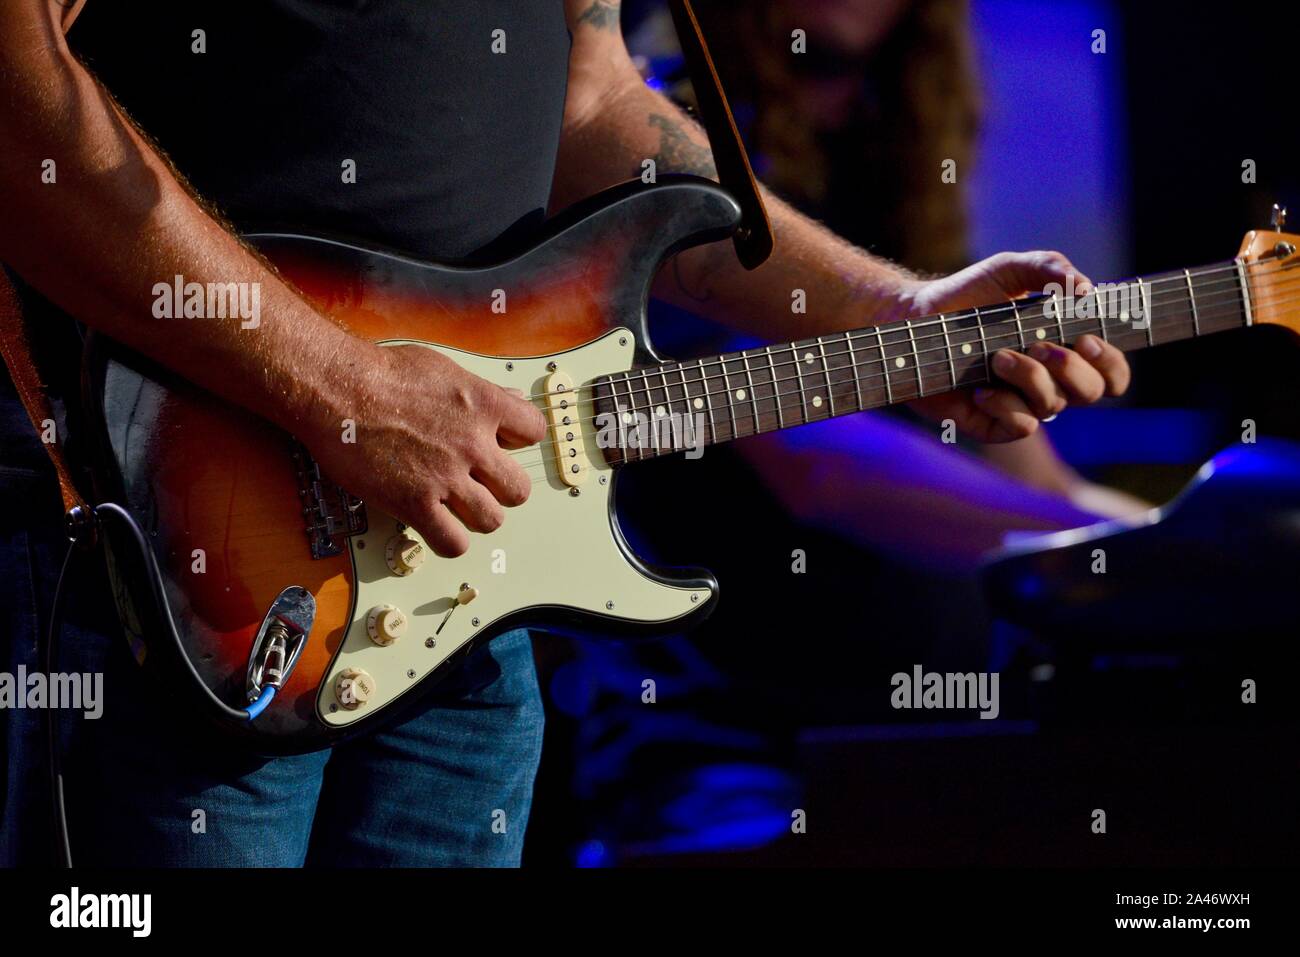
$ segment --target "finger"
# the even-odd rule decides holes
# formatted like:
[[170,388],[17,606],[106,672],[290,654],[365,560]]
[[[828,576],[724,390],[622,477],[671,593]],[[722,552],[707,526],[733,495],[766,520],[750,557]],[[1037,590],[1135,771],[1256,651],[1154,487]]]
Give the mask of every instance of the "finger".
[[1052,376],[1042,364],[1029,356],[1004,349],[996,353],[993,359],[993,368],[1000,379],[1020,392],[1028,409],[1039,419],[1047,418],[1060,412],[1068,403],[1066,396],[1061,392]]
[[445,503],[469,530],[482,533],[490,533],[499,528],[504,522],[504,511],[485,486],[475,481],[466,481],[450,492]]
[[1105,394],[1106,383],[1100,371],[1094,367],[1078,353],[1065,347],[1043,342],[1032,344],[1028,351],[1030,355],[1044,366],[1055,381],[1057,387],[1072,403],[1089,404],[1095,402]]
[[989,416],[992,421],[987,431],[987,441],[998,442],[1012,441],[1026,437],[1036,431],[1040,423],[1039,418],[1033,414],[1023,398],[1011,390],[994,388],[977,388],[973,394],[973,400],[978,410]]
[[528,474],[519,462],[512,456],[498,448],[488,449],[481,460],[471,471],[471,476],[485,487],[502,506],[515,507],[524,503],[530,495],[532,482]]
[[1071,261],[1058,251],[1003,252],[991,258],[990,264],[993,274],[1007,295],[1012,297],[1044,291],[1045,287],[1054,283],[1059,285],[1064,292],[1069,292],[1072,282],[1075,295],[1082,295],[1092,288],[1092,282],[1073,265]]
[[1125,355],[1114,346],[1093,335],[1084,335],[1077,340],[1074,347],[1076,351],[1100,373],[1105,383],[1105,395],[1118,396],[1126,391],[1130,383],[1131,371]]
[[497,433],[498,441],[502,447],[509,449],[523,448],[540,442],[545,435],[546,429],[543,414],[532,404],[521,397],[517,397],[502,389],[499,411],[500,418]]
[[455,558],[465,553],[469,546],[469,537],[464,527],[443,503],[435,501],[422,515],[414,516],[408,524],[415,528],[437,555],[447,558]]

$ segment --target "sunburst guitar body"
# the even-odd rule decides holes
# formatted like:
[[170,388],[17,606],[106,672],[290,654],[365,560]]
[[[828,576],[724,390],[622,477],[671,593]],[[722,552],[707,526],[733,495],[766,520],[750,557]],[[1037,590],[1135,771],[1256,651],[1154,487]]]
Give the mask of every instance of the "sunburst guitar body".
[[[99,428],[99,497],[124,504],[148,542],[106,524],[110,566],[123,622],[139,654],[184,694],[195,672],[215,697],[236,706],[248,705],[250,652],[278,618],[307,632],[291,642],[295,660],[275,701],[254,721],[216,720],[266,753],[312,750],[355,734],[416,704],[471,646],[516,627],[595,635],[645,634],[677,630],[708,613],[717,595],[717,582],[704,570],[654,570],[627,549],[612,505],[616,473],[588,424],[557,390],[654,360],[643,322],[648,286],[663,257],[691,243],[727,237],[740,213],[729,195],[703,181],[684,180],[616,190],[556,221],[538,244],[489,268],[448,268],[322,239],[278,234],[248,237],[311,302],[357,335],[384,344],[416,344],[439,350],[482,378],[536,396],[562,449],[583,465],[576,477],[551,440],[522,454],[534,485],[529,499],[493,534],[473,536],[469,551],[454,559],[436,557],[414,530],[332,486],[288,435],[100,338],[88,351],[85,391]],[[288,599],[308,593],[315,612],[302,617],[301,601],[276,602],[288,591]]]

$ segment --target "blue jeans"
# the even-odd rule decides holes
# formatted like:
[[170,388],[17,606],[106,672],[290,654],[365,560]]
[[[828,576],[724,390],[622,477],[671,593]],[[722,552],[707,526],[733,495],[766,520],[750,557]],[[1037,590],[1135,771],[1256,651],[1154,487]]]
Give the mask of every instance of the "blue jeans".
[[[270,759],[256,758],[219,744],[137,667],[117,626],[100,554],[83,558],[69,597],[56,672],[103,672],[103,714],[97,721],[73,710],[60,712],[69,821],[75,865],[116,866],[513,866],[519,863],[541,745],[543,714],[529,637],[523,630],[503,635],[472,655],[420,712],[403,723],[321,753]],[[57,519],[60,510],[47,478],[0,467],[0,498],[8,515],[0,531],[0,671],[38,670],[36,629],[46,627],[64,544]],[[43,711],[0,709],[0,746],[6,750],[0,865],[47,863],[51,858]]]

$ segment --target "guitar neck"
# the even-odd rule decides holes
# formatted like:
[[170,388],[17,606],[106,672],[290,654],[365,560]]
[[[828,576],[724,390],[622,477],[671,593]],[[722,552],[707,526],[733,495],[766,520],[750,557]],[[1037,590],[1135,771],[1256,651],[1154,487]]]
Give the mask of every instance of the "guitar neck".
[[991,356],[1000,349],[1026,350],[1037,341],[1067,345],[1088,332],[1128,351],[1251,325],[1251,306],[1242,263],[1231,261],[1201,268],[1164,273],[1099,286],[1085,297],[1040,296],[711,357],[644,367],[599,378],[592,384],[596,421],[618,426],[619,434],[602,443],[611,462],[618,464],[904,402],[992,382]]

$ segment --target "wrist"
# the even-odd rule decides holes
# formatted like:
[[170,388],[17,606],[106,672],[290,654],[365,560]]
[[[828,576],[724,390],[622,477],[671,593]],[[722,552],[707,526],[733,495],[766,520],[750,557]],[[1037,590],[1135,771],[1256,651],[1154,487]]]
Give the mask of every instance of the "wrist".
[[352,335],[328,322],[332,334],[321,336],[313,348],[311,361],[299,364],[299,372],[283,396],[278,424],[310,447],[321,441],[337,441],[346,420],[356,421],[368,413],[379,381],[384,378],[387,352],[383,347]]
[[875,305],[869,316],[870,325],[882,325],[925,314],[924,289],[927,283],[914,277],[903,275],[890,276],[888,282],[876,286]]
[[928,281],[909,276],[900,278],[897,288],[891,298],[891,309],[896,318],[913,318],[924,314],[928,311],[925,300],[924,292],[929,283]]

